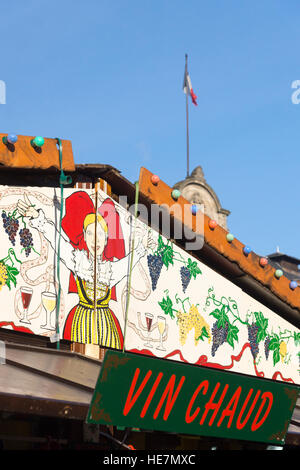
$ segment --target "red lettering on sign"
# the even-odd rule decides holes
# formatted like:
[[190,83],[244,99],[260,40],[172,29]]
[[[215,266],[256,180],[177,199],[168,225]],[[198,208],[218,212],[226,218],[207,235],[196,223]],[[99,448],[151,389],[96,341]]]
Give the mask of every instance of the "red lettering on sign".
[[140,417],[143,418],[144,418],[155,392],[156,392],[158,386],[162,377],[163,377],[163,373],[161,372],[160,372],[157,377],[154,383],[147,399],[141,412]]
[[228,404],[225,409],[224,409],[220,418],[217,424],[218,428],[220,426],[223,421],[225,417],[229,417],[228,423],[227,424],[227,428],[230,428],[232,423],[233,418],[236,410],[241,393],[242,388],[239,386],[230,400]]
[[123,411],[123,415],[126,416],[130,411],[136,402],[138,398],[142,392],[150,377],[152,373],[150,369],[147,373],[138,389],[133,396],[133,393],[140,373],[140,369],[138,368],[137,368],[134,374],[134,375],[128,394],[124,407]]
[[182,376],[175,392],[174,394],[174,390],[176,376],[177,375],[173,374],[170,379],[165,389],[156,409],[153,416],[154,419],[157,419],[159,413],[166,398],[167,396],[167,402],[165,408],[164,415],[163,413],[163,418],[166,422],[172,409],[174,405],[180,391],[185,380],[185,376]]
[[215,418],[220,408],[228,389],[229,385],[227,384],[226,384],[220,397],[218,401],[215,404],[213,401],[218,390],[220,386],[220,385],[219,381],[216,385],[214,390],[209,400],[206,404],[205,406],[205,410],[200,421],[201,426],[204,422],[208,413],[210,410],[214,410],[214,412],[208,424],[210,426],[212,425]]
[[242,417],[245,410],[247,406],[251,396],[253,392],[253,388],[252,387],[249,391],[245,401],[239,414],[237,419],[236,426],[239,430],[243,429],[244,427],[247,423],[252,413],[261,392],[262,391],[258,390],[250,408],[244,420],[242,422]]
[[[273,401],[273,394],[270,392],[264,392],[261,397],[262,401],[262,402],[256,415],[253,421],[251,428],[252,431],[256,431],[264,423],[268,416],[272,407]],[[258,419],[267,400],[269,401],[268,406],[262,418],[261,418],[259,422]]]
[[195,419],[201,409],[198,406],[196,409],[192,415],[193,416],[190,415],[192,407],[194,404],[195,400],[203,387],[205,389],[202,393],[204,396],[207,392],[209,384],[208,380],[203,380],[199,385],[195,391],[190,401],[186,412],[185,419],[186,423],[191,423]]

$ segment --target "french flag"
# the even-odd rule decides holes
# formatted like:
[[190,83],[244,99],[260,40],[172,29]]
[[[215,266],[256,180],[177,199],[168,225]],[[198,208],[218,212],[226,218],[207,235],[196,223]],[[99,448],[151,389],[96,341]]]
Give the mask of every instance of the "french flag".
[[193,90],[191,81],[187,68],[187,61],[186,59],[185,70],[183,86],[183,90],[185,94],[189,94],[191,97],[193,104],[197,106],[198,105],[196,99],[197,101],[197,97]]

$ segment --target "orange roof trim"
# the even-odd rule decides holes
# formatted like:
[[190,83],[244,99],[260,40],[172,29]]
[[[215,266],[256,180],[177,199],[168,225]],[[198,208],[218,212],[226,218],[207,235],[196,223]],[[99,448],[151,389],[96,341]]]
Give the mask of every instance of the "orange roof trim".
[[[262,284],[283,301],[292,307],[300,310],[300,289],[298,286],[294,291],[290,287],[290,280],[283,276],[278,279],[275,275],[275,269],[269,264],[262,266],[260,262],[261,257],[252,251],[246,256],[243,251],[245,245],[235,238],[229,243],[226,237],[228,232],[218,225],[213,229],[209,227],[210,218],[204,214],[204,240],[206,244],[231,261],[236,263],[245,273],[251,276]],[[182,207],[189,203],[186,199],[181,196],[175,201],[172,196],[172,188],[159,179],[157,183],[152,183],[152,178],[153,174],[145,168],[141,168],[139,180],[139,191],[146,197],[153,202],[159,205],[164,205],[170,208],[176,203],[181,205]],[[196,233],[200,233],[196,228],[193,218],[185,217],[183,222]],[[179,218],[174,211],[174,218]],[[180,220],[183,224],[182,216]],[[184,213],[183,209],[181,213]]]
[[[57,139],[44,138],[44,144],[40,149],[36,149],[31,145],[31,141],[36,136],[22,136],[18,135],[18,141],[14,144],[5,144],[2,139],[8,135],[6,134],[0,134],[0,165],[13,168],[42,169],[56,168],[60,170],[59,152],[57,146]],[[71,142],[68,140],[62,140],[62,164],[63,170],[72,172],[75,171],[75,166]]]

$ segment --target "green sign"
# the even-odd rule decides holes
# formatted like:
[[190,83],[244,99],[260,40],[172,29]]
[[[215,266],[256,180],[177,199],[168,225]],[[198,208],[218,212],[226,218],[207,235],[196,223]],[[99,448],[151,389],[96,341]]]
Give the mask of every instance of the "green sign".
[[299,392],[299,387],[286,383],[256,378],[208,368],[114,351],[107,351],[89,409],[87,420],[90,423],[99,423],[178,433],[220,437],[278,444],[283,444],[289,423]]

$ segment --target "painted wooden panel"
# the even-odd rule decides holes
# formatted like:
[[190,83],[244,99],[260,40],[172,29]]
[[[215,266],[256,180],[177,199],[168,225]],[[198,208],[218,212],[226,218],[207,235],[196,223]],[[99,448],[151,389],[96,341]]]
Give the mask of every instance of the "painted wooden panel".
[[[141,222],[134,223],[133,216],[99,189],[98,194],[97,235],[96,239],[95,191],[90,189],[65,189],[64,194],[61,240],[59,236],[60,194],[59,189],[47,188],[18,188],[2,186],[0,190],[0,208],[2,216],[0,231],[0,290],[1,301],[0,326],[53,337],[55,330],[58,284],[57,268],[58,244],[60,239],[60,275],[62,292],[58,317],[60,337],[78,343],[100,345],[107,348],[124,349],[137,353],[204,366],[299,384],[299,355],[300,331],[279,316],[280,312],[274,312],[252,298],[235,285]],[[128,281],[132,261],[132,271],[130,290]],[[130,252],[134,240],[133,260]],[[98,252],[94,263],[95,247]]]
[[114,351],[108,351],[97,382],[87,417],[88,422],[173,432],[186,434],[212,436],[280,444],[284,444],[285,436],[298,393],[298,387],[283,383],[277,383],[267,380],[225,372],[220,373],[216,370],[143,357],[133,354]]

